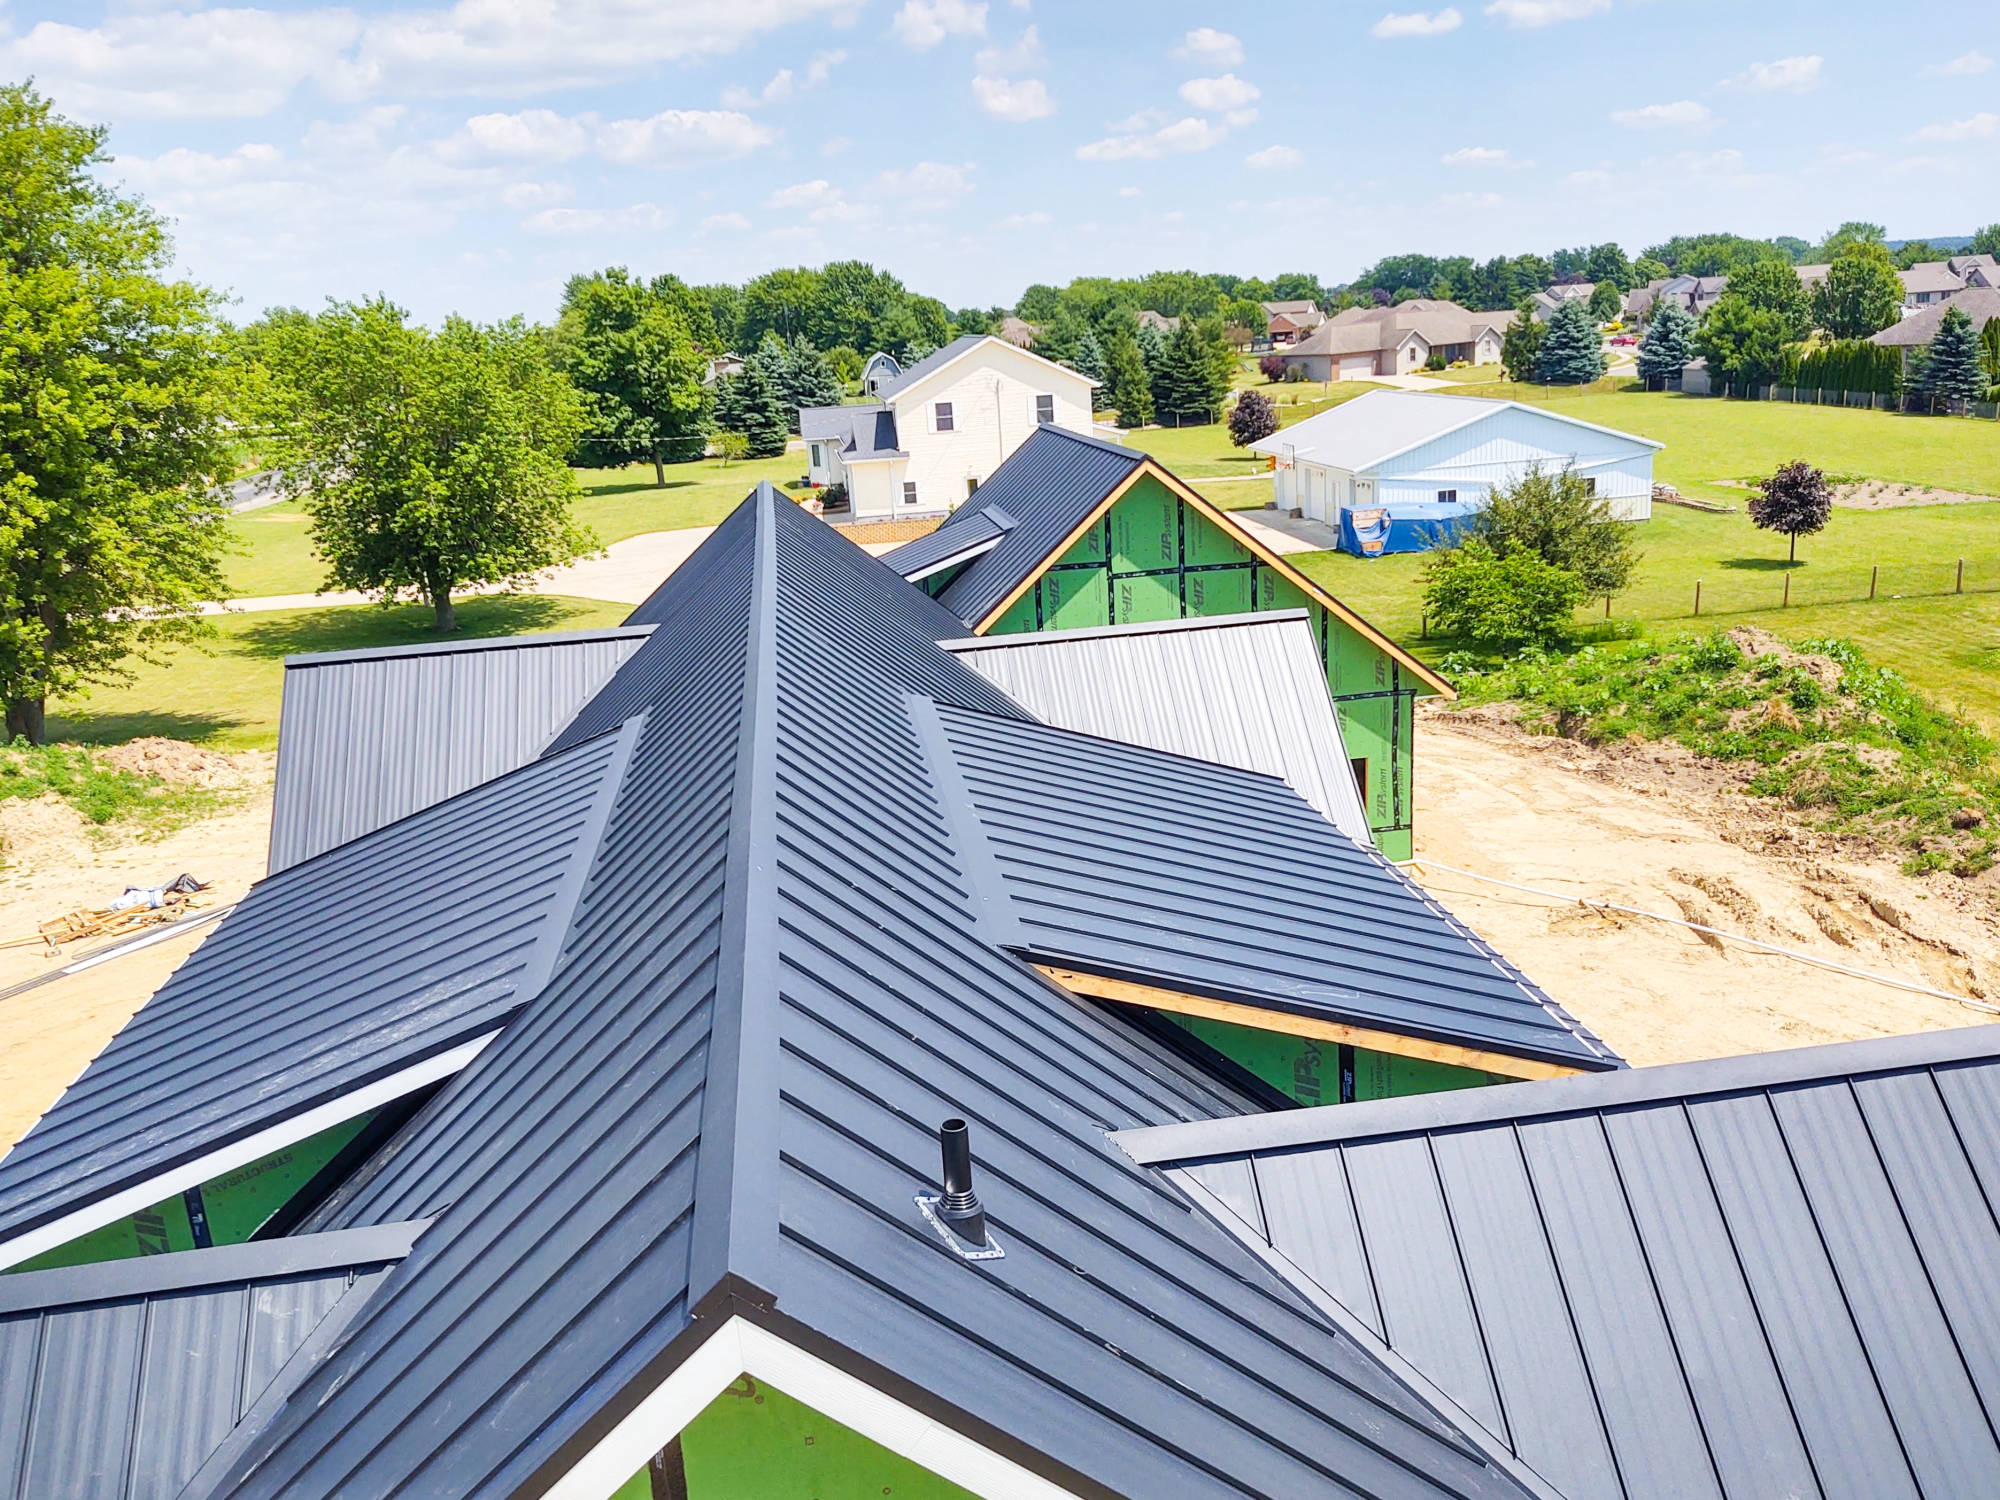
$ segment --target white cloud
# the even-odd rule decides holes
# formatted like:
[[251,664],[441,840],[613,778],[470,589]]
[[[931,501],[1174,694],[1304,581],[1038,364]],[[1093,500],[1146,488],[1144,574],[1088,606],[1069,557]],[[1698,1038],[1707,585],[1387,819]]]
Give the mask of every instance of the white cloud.
[[570,236],[638,231],[656,231],[669,227],[673,221],[672,211],[657,204],[641,202],[621,209],[589,209],[555,208],[544,210],[525,219],[521,227],[529,233],[552,236]]
[[721,101],[725,107],[736,110],[750,109],[779,102],[791,95],[794,87],[794,76],[790,68],[781,68],[764,86],[761,91],[754,91],[738,86],[731,86],[723,90]]
[[1125,198],[1137,198],[1142,196],[1142,190],[1136,186],[1129,185],[1118,188],[1118,196]]
[[1943,63],[1925,67],[1924,74],[1932,76],[1976,76],[1988,71],[1994,66],[1994,60],[1975,49]]
[[774,140],[776,134],[741,112],[667,110],[650,117],[609,122],[596,133],[597,151],[606,159],[622,165],[658,168],[684,167],[706,162],[739,158]]
[[1816,55],[1787,57],[1771,62],[1755,62],[1742,72],[1722,81],[1718,87],[1748,92],[1777,92],[1804,93],[1818,88],[1822,82],[1823,57]]
[[1013,45],[1006,47],[987,47],[974,54],[974,70],[982,76],[999,77],[1036,70],[1045,65],[1047,58],[1039,39],[1037,26],[1030,24]]
[[518,210],[563,202],[572,196],[572,188],[565,182],[520,181],[510,184],[501,191],[500,200],[505,207]]
[[988,6],[983,0],[906,0],[892,21],[891,34],[913,50],[930,50],[950,36],[985,35]]
[[809,64],[806,73],[806,80],[809,85],[816,86],[823,85],[829,80],[832,69],[845,61],[848,54],[844,49],[830,49],[816,54]]
[[709,215],[703,218],[698,226],[701,233],[708,234],[724,232],[747,232],[751,227],[750,221],[741,213],[731,211]]
[[1196,108],[1208,112],[1238,111],[1252,104],[1261,97],[1261,89],[1229,72],[1216,77],[1196,78],[1183,83],[1178,92],[1181,99]]
[[786,210],[816,207],[840,197],[840,193],[826,179],[815,179],[790,185],[775,191],[764,200],[766,209]]
[[1057,112],[1057,105],[1043,82],[1033,79],[1014,81],[996,77],[976,76],[971,81],[971,89],[980,107],[987,115],[1007,122],[1020,123],[1047,117]]
[[1004,229],[1016,229],[1045,226],[1053,222],[1052,215],[1042,209],[1026,212],[1011,214],[995,222],[998,227]]
[[1455,8],[1448,7],[1435,12],[1387,13],[1371,27],[1371,34],[1380,39],[1394,39],[1436,36],[1454,31],[1461,26],[1463,19],[1461,12]]
[[1486,147],[1468,146],[1447,153],[1441,157],[1442,163],[1449,166],[1459,166],[1518,169],[1533,166],[1532,162],[1515,158],[1508,149]]
[[829,157],[841,154],[852,147],[853,141],[851,137],[843,136],[832,136],[821,143],[820,154]]
[[1264,170],[1296,168],[1304,163],[1304,154],[1296,148],[1285,145],[1275,145],[1245,155],[1244,163],[1254,169]]
[[1120,120],[1109,122],[1105,128],[1114,134],[1138,133],[1153,130],[1171,122],[1174,117],[1169,111],[1155,107],[1146,107]]
[[1099,162],[1157,158],[1208,150],[1227,138],[1227,127],[1196,117],[1187,117],[1149,132],[1117,134],[1080,146],[1074,153],[1079,160]]
[[1674,102],[1613,111],[1610,116],[1612,122],[1629,129],[1647,131],[1670,130],[1696,130],[1708,128],[1713,122],[1713,115],[1706,105],[1694,100],[1681,100]]
[[464,161],[564,162],[584,154],[589,148],[596,119],[594,115],[567,116],[545,109],[531,109],[512,114],[495,113],[473,116],[439,148],[451,160]]
[[1486,15],[1503,21],[1513,28],[1538,28],[1566,21],[1580,19],[1611,9],[1611,0],[1494,0],[1485,9]]
[[1208,27],[1200,27],[1187,32],[1182,41],[1171,51],[1174,58],[1211,66],[1229,67],[1244,62],[1245,53],[1239,38],[1232,34]]
[[1905,137],[1906,141],[1917,143],[1957,143],[1991,139],[2000,133],[2000,116],[1990,112],[1981,112],[1966,119],[1927,126]]
[[892,169],[880,173],[870,186],[875,195],[937,203],[963,196],[973,191],[972,175],[975,169],[973,163],[953,164],[922,160],[909,169]]

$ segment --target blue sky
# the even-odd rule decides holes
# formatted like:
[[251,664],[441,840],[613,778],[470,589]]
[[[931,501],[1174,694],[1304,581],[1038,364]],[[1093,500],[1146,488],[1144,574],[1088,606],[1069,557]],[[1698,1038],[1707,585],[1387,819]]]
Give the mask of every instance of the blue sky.
[[173,217],[186,271],[239,297],[239,312],[385,291],[423,316],[549,316],[569,272],[611,264],[736,282],[774,266],[863,256],[953,305],[1011,303],[1026,282],[1177,267],[1346,278],[1381,254],[1406,250],[1487,255],[1617,238],[1631,251],[1677,230],[1815,236],[1846,217],[1879,220],[1893,237],[1962,233],[2000,218],[2000,30],[1980,6],[1949,13],[1836,0],[1462,0],[1454,6],[1023,0],[464,0],[453,3],[231,6],[0,0],[0,76],[34,76],[68,114],[110,123],[116,175]]

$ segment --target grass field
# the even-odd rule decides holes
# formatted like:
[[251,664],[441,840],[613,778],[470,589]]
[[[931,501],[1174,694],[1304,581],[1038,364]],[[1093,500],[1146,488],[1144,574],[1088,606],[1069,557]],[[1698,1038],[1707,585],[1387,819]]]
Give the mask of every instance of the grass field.
[[[204,650],[181,648],[162,666],[138,664],[133,682],[50,704],[50,739],[89,744],[119,743],[139,736],[160,735],[225,749],[275,748],[285,658],[289,654],[413,644],[436,640],[428,606],[354,606],[243,614],[220,619],[218,637]],[[627,604],[549,596],[481,596],[458,604],[459,637],[481,637],[538,631],[598,628],[619,624],[631,611]]]

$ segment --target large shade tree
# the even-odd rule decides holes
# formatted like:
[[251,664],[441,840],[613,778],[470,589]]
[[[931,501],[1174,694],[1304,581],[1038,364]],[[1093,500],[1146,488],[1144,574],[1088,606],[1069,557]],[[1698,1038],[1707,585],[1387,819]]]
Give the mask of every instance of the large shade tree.
[[438,334],[410,322],[402,309],[378,298],[361,304],[334,304],[309,323],[277,329],[272,337],[271,454],[285,489],[305,502],[315,548],[328,565],[327,585],[375,592],[385,604],[412,590],[432,605],[438,630],[455,630],[454,593],[470,585],[513,584],[581,555],[595,540],[572,519],[577,485],[568,461],[584,429],[578,394],[549,358],[545,340],[518,319],[488,327],[451,317]]
[[658,484],[665,485],[664,463],[700,457],[705,448],[710,426],[710,400],[702,381],[706,361],[691,334],[683,308],[661,290],[640,283],[620,267],[570,280],[554,335],[559,360],[583,399],[584,435],[579,446],[581,461],[595,468],[650,461]]
[[7,736],[42,741],[49,696],[129,677],[128,663],[203,631],[197,605],[223,595],[224,512],[216,485],[229,468],[223,421],[227,390],[211,293],[168,276],[172,247],[162,225],[142,202],[115,192],[99,177],[105,131],[63,119],[31,86],[0,86],[0,686]]
[[1880,244],[1858,241],[1831,261],[1826,274],[1812,292],[1811,307],[1813,323],[1836,340],[1865,338],[1897,322],[1904,297],[1904,288],[1889,253]]

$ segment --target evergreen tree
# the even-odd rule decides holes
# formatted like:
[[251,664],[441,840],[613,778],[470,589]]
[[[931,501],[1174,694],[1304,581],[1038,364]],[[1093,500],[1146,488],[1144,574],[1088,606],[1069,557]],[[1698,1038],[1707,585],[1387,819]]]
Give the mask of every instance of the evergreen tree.
[[844,398],[844,385],[831,361],[803,339],[794,339],[786,351],[786,387],[783,393],[791,431],[797,432],[800,409],[840,405]]
[[1153,415],[1151,385],[1137,339],[1127,324],[1115,322],[1109,328],[1105,342],[1105,357],[1107,372],[1105,394],[1106,405],[1116,410],[1118,426],[1135,429],[1152,421]]
[[1563,303],[1547,322],[1535,361],[1535,379],[1550,384],[1585,384],[1603,375],[1606,363],[1597,325],[1583,301],[1571,300]]
[[1185,318],[1166,342],[1153,368],[1152,390],[1156,415],[1176,426],[1215,420],[1227,391],[1226,377],[1218,389],[1217,370],[1211,349],[1192,318]]
[[1103,409],[1108,399],[1106,387],[1107,371],[1105,352],[1094,332],[1086,326],[1078,337],[1074,357],[1075,368],[1082,374],[1098,383],[1092,394],[1093,409]]
[[771,387],[763,361],[751,359],[739,374],[724,381],[715,401],[716,422],[724,429],[742,434],[747,439],[746,458],[776,457],[784,453],[789,433],[786,409],[781,396]]
[[1811,300],[1812,322],[1836,340],[1866,338],[1898,321],[1905,290],[1888,253],[1881,245],[1861,242],[1831,261],[1827,276],[1815,287]]
[[1981,356],[1989,386],[2000,387],[2000,316],[1988,318],[1980,334]]
[[1959,307],[1948,307],[1928,347],[1923,370],[1923,390],[1931,396],[1971,401],[1984,399],[1988,383],[1981,359],[1980,339],[1970,319]]
[[1157,324],[1148,322],[1137,326],[1136,341],[1150,380],[1157,380],[1161,362],[1166,350],[1166,340]]
[[1524,382],[1535,378],[1539,352],[1545,336],[1545,325],[1539,323],[1523,309],[1503,336],[1501,363],[1508,378],[1517,382]]
[[1659,308],[1649,324],[1639,346],[1638,357],[1638,374],[1648,382],[1662,381],[1678,373],[1694,356],[1693,342],[1696,326],[1693,316],[1677,302],[1669,301]]

